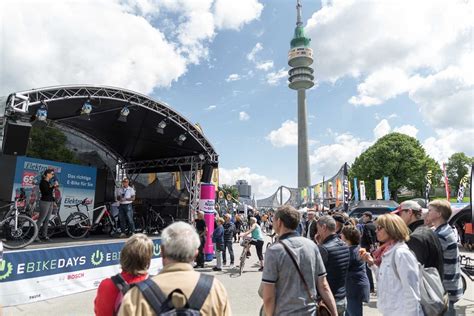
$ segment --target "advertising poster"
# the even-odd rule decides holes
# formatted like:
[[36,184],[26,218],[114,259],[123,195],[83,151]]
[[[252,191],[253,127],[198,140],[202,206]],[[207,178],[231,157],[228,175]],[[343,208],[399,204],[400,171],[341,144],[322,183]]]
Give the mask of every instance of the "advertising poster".
[[20,188],[24,188],[26,195],[25,205],[28,211],[38,212],[39,208],[39,201],[41,197],[39,186],[44,171],[48,169],[53,169],[55,174],[53,180],[58,182],[59,186],[54,192],[55,202],[55,213],[59,210],[62,218],[66,218],[72,212],[77,210],[74,208],[65,208],[65,206],[78,204],[83,200],[87,198],[93,206],[95,194],[96,178],[96,168],[57,162],[26,157],[18,157],[16,165],[13,190],[12,195],[12,199],[20,194]]

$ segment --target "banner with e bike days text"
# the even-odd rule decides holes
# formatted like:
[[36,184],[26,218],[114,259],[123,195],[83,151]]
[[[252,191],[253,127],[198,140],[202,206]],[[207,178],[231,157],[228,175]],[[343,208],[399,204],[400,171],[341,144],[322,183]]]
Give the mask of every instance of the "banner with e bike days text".
[[26,199],[25,203],[28,210],[38,210],[41,196],[39,189],[39,184],[42,179],[42,176],[45,170],[50,169],[54,170],[55,175],[51,182],[57,181],[59,186],[53,192],[57,208],[60,212],[62,218],[66,219],[70,212],[76,211],[76,208],[65,208],[65,206],[74,205],[79,203],[86,198],[91,201],[92,205],[95,197],[96,177],[97,172],[96,168],[33,158],[24,156],[17,158],[13,190],[12,195],[12,199],[19,194],[20,188],[24,189],[26,193]]
[[[97,288],[102,280],[120,272],[120,253],[126,240],[114,242],[101,242],[86,245],[14,251],[6,252],[0,264],[0,305],[11,306],[45,300],[90,290]],[[157,274],[162,267],[160,249],[161,239],[153,239],[154,247],[149,273],[153,275]]]

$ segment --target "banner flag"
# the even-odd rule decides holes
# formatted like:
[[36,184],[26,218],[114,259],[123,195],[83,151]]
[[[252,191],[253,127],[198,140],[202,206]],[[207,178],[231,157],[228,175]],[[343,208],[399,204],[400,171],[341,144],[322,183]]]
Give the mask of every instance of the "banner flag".
[[150,184],[157,180],[157,176],[156,173],[149,173],[148,176],[148,184]]
[[315,198],[320,198],[321,196],[320,197],[321,191],[321,184],[318,184],[314,186],[315,196]]
[[365,184],[364,181],[361,180],[360,183],[360,199],[362,200],[366,200]]
[[181,190],[181,174],[178,170],[177,172],[174,172],[175,182],[176,190]]
[[341,179],[336,179],[336,207],[340,205],[340,204],[343,199],[343,197],[341,200],[342,190],[342,186]]
[[473,206],[474,185],[474,162],[471,166],[471,170],[470,189],[470,195],[471,213],[471,224],[474,225],[474,210]]
[[382,183],[381,179],[377,179],[378,180],[375,180],[376,197],[376,200],[382,200]]
[[358,184],[357,178],[354,178],[354,201],[359,201],[359,192],[357,182]]
[[460,181],[457,198],[457,203],[462,203],[464,196],[465,188],[468,184],[469,178],[469,171]]
[[450,200],[449,185],[447,173],[446,169],[446,165],[447,164],[443,163],[443,170],[445,183],[445,187],[446,197],[448,201]]
[[386,200],[390,200],[389,182],[389,177],[384,176],[384,199]]
[[218,168],[214,168],[211,180],[211,182],[215,187],[217,192],[219,185],[219,170]]
[[343,187],[343,191],[344,189],[343,195],[344,211],[347,212],[349,207],[349,203],[350,193],[349,194],[350,188],[350,183],[348,179],[348,175],[347,164],[346,162],[344,166]]
[[432,170],[428,170],[425,179],[426,179],[425,194],[425,201],[427,205],[429,202],[429,194],[431,189],[432,181]]

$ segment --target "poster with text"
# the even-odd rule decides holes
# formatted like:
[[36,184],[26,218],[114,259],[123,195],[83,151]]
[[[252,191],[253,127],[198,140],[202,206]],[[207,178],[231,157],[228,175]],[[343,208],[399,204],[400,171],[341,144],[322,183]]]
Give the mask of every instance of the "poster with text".
[[70,213],[78,210],[75,208],[65,208],[65,206],[74,205],[79,203],[87,198],[93,207],[94,202],[96,182],[96,168],[64,163],[25,157],[18,157],[16,165],[12,200],[20,194],[20,188],[24,188],[26,195],[26,199],[24,205],[28,211],[39,212],[39,201],[41,197],[39,186],[43,174],[45,170],[50,169],[54,170],[55,176],[54,181],[58,182],[59,186],[55,189],[53,193],[55,200],[54,212],[59,211],[64,221]]

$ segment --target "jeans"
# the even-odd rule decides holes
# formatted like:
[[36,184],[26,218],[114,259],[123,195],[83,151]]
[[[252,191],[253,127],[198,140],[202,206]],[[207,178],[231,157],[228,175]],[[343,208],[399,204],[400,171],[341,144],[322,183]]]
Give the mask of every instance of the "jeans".
[[39,217],[36,223],[38,227],[39,228],[40,228],[38,235],[43,235],[41,236],[47,237],[47,233],[48,225],[53,209],[53,201],[40,201],[39,205],[40,209],[40,212]]
[[200,245],[198,249],[198,254],[196,258],[196,264],[199,266],[204,266],[204,252],[203,252],[205,244],[206,238],[205,236],[200,236]]
[[336,302],[336,307],[338,315],[339,316],[344,316],[345,314],[347,303],[346,298],[345,298],[334,301]]
[[119,216],[121,232],[126,233],[127,227],[127,225],[129,230],[128,233],[133,235],[135,231],[135,227],[133,217],[133,212],[132,203],[128,203],[130,204],[121,204],[119,208]]
[[361,299],[347,299],[347,305],[346,316],[362,316],[363,314],[363,304]]
[[223,257],[223,261],[225,265],[227,261],[226,258],[226,252],[228,249],[230,256],[230,264],[234,264],[234,260],[233,245],[232,240],[228,241],[226,241],[224,242]]
[[222,267],[222,256],[223,244],[217,243],[215,244],[216,254],[216,267],[219,269],[223,268]]
[[454,306],[454,302],[450,301],[449,302],[448,309],[444,314],[444,316],[455,316],[456,314],[455,308]]

